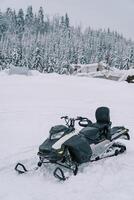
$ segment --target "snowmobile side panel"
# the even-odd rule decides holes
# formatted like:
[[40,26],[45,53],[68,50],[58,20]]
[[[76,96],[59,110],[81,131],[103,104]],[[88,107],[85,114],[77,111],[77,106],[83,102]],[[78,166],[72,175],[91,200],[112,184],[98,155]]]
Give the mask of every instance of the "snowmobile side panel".
[[57,149],[57,150],[61,148],[63,143],[64,143],[74,136],[78,134],[78,133],[73,131],[72,133],[66,135],[61,138],[56,142],[54,144],[52,147],[53,149]]
[[92,151],[90,146],[87,141],[84,137],[79,135],[76,135],[72,137],[64,143],[64,146],[67,147],[67,148],[69,151],[71,155],[73,160],[80,164],[86,162],[90,161],[90,159],[92,155]]

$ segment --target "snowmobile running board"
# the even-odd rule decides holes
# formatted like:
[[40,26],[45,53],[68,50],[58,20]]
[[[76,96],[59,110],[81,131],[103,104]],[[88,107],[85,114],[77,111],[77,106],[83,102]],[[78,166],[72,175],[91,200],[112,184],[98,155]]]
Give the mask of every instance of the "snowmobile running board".
[[124,144],[116,143],[118,144],[113,144],[113,147],[120,148],[120,150],[118,149],[116,149],[114,153],[110,154],[108,154],[105,156],[106,155],[102,156],[101,155],[94,158],[89,161],[92,162],[93,162],[107,158],[113,157],[114,156],[118,156],[120,154],[124,153],[126,150],[126,146],[122,145]]

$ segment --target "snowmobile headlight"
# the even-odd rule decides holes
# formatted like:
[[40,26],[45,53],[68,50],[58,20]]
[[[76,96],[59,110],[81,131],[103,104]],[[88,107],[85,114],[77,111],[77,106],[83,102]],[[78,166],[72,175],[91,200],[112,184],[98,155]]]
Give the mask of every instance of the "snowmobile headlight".
[[58,152],[58,154],[63,154],[64,151],[60,149]]

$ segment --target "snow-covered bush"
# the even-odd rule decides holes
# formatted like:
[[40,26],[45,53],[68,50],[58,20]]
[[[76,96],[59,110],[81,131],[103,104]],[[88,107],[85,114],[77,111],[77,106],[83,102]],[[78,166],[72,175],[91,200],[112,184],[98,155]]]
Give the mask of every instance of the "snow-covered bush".
[[10,75],[16,75],[14,74],[23,75],[30,75],[29,69],[26,67],[22,67],[10,66],[8,73]]

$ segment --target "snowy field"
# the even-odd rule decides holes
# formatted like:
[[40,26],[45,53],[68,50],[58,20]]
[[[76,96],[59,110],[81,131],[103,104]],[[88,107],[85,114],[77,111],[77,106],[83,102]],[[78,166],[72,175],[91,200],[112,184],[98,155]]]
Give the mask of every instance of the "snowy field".
[[[12,75],[10,76],[0,73],[0,200],[86,200],[134,200],[134,84],[129,84],[126,82],[116,82],[107,80],[82,77],[61,76],[56,74],[27,76]],[[95,109],[100,106],[108,106],[111,111],[111,120],[114,125],[125,125],[130,131],[131,141],[125,142],[127,147],[127,152],[119,156],[102,160],[95,163],[89,163],[84,165],[76,177],[73,176],[64,183],[59,182],[49,173],[43,169],[34,173],[30,173],[25,175],[17,175],[14,169],[15,164],[20,161],[27,165],[27,167],[34,167],[38,160],[37,154],[39,145],[47,138],[49,129],[52,125],[61,124],[64,122],[59,118],[63,115],[67,115],[74,117],[79,115],[88,117],[95,122]]]

